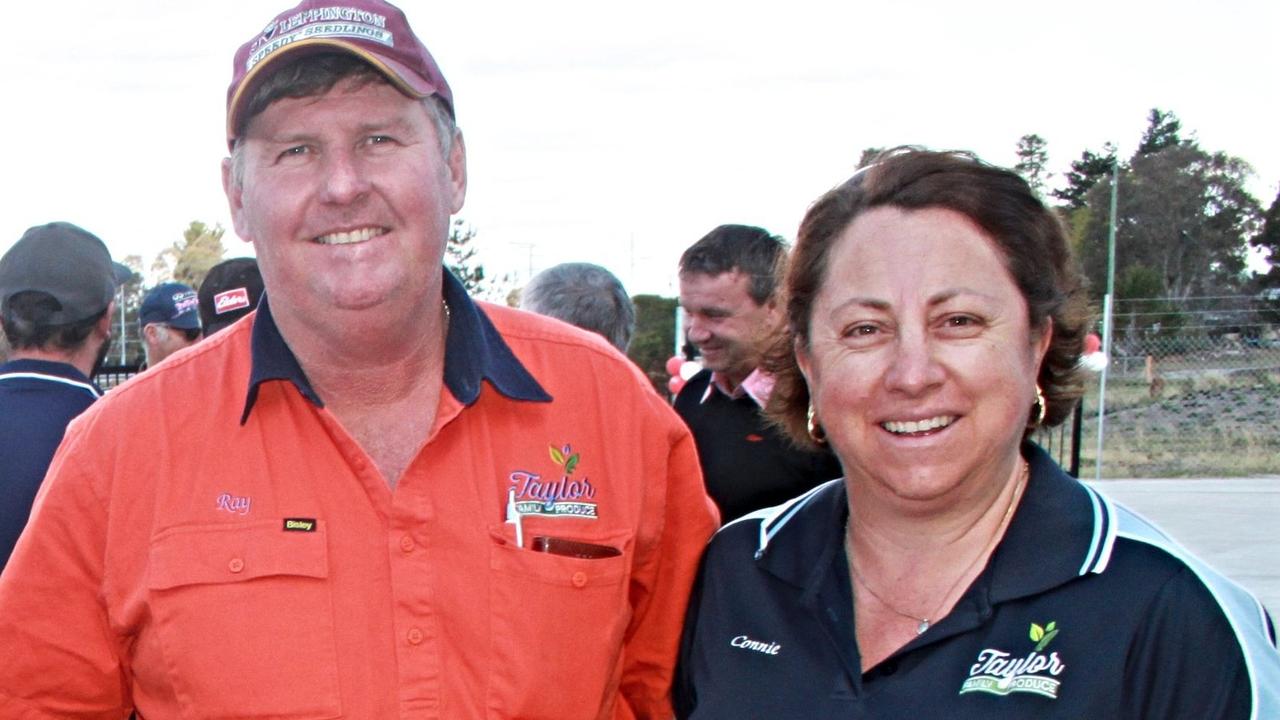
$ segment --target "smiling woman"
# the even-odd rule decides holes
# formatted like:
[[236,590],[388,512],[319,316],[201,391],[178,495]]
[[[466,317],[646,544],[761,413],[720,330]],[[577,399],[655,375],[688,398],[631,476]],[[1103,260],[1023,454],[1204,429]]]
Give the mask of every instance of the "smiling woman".
[[[816,201],[802,224],[786,280],[788,335],[772,361],[778,380],[768,408],[799,444],[829,444],[846,475],[778,508],[754,514],[723,528],[708,548],[686,624],[677,697],[682,718],[738,718],[743,707],[770,717],[948,717],[1247,718],[1276,713],[1280,665],[1268,616],[1249,594],[1186,555],[1157,529],[1063,473],[1027,436],[1068,417],[1081,391],[1076,371],[1088,317],[1085,289],[1060,223],[1016,174],[963,155],[900,148]],[[742,652],[745,636],[777,652]]]

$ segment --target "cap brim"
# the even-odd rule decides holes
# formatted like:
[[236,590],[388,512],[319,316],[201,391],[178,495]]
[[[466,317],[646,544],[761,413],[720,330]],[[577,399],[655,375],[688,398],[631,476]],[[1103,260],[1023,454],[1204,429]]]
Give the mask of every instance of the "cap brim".
[[201,328],[201,324],[198,314],[194,312],[182,315],[175,319],[166,323],[171,326],[176,328],[188,330],[197,330]]
[[229,146],[234,143],[236,126],[244,103],[266,69],[287,57],[296,57],[302,50],[312,53],[329,49],[340,50],[354,55],[364,60],[376,68],[402,92],[412,97],[425,98],[437,93],[438,89],[425,78],[401,63],[390,59],[347,41],[329,38],[313,38],[296,41],[275,51],[248,71],[230,99],[226,130]]
[[112,261],[113,281],[117,288],[131,281],[135,276],[134,270],[120,263]]

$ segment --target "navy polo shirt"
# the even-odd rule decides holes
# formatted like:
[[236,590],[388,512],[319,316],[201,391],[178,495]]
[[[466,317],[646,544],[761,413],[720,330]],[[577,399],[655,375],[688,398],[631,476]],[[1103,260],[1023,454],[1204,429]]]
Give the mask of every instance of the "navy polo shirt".
[[710,543],[688,612],[674,696],[681,718],[1066,718],[1235,719],[1280,717],[1280,660],[1270,617],[1249,593],[1197,561],[1146,521],[1062,472],[1040,448],[1026,445],[1032,477],[1005,534],[989,562],[950,613],[897,652],[864,673],[856,645],[851,588],[842,536],[848,513],[844,481],[834,480],[782,506],[754,513],[723,528]]
[[68,423],[102,395],[102,391],[78,370],[69,364],[41,360],[19,359],[0,365],[0,570],[6,565],[13,548],[27,522],[35,496]]

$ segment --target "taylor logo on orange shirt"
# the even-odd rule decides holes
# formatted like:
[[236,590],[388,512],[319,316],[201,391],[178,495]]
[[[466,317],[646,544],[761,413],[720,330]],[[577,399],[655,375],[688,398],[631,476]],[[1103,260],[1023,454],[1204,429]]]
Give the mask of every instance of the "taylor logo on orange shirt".
[[558,469],[547,475],[534,471],[521,469],[512,471],[509,475],[509,481],[516,494],[515,510],[522,516],[536,515],[550,517],[577,517],[589,519],[597,519],[597,504],[590,501],[595,498],[596,490],[586,475],[574,476],[581,462],[581,454],[574,451],[569,443],[549,446],[549,457]]

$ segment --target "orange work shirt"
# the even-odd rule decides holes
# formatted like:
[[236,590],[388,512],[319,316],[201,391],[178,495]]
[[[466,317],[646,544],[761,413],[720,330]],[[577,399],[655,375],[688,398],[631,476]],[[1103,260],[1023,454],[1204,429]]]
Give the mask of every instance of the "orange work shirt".
[[670,716],[669,687],[687,596],[701,551],[718,520],[704,491],[690,434],[636,368],[599,338],[539,316],[472,302],[450,275],[444,293],[451,311],[442,393],[433,430],[394,490],[317,396],[276,328],[266,301],[247,319],[116,389],[71,425],[0,585],[0,718],[123,718],[134,707],[141,718],[653,718]]

